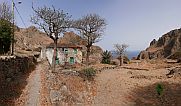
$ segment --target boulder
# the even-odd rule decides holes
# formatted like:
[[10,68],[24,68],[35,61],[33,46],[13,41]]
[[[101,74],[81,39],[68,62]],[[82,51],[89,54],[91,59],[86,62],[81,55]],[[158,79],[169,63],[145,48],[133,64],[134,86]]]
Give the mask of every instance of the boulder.
[[138,60],[143,59],[149,59],[149,52],[145,51],[141,51],[137,58]]
[[51,90],[50,93],[50,99],[52,103],[54,103],[61,100],[62,98],[61,93],[59,91],[55,90]]

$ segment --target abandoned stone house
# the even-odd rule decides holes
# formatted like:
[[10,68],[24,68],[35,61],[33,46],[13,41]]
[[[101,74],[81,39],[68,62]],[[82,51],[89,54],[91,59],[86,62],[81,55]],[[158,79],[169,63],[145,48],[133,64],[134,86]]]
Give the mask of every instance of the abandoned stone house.
[[[71,44],[64,44],[58,43],[57,46],[57,51],[56,64],[63,65],[66,63],[70,64],[71,65],[78,63],[82,63],[82,47],[77,45]],[[42,49],[41,52],[41,58],[44,59],[46,58],[50,64],[52,64],[52,60],[54,51],[54,44],[52,43]]]

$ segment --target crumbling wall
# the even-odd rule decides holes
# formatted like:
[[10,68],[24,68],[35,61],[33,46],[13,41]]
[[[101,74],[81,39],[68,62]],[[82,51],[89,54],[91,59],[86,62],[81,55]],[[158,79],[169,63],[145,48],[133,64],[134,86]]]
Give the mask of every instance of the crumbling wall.
[[26,80],[30,72],[35,69],[36,60],[34,56],[3,56],[5,57],[0,56],[0,104],[3,105],[14,105],[14,100],[16,100],[21,94],[22,90],[25,86],[26,84]]
[[30,67],[35,66],[33,65],[37,62],[36,61],[34,56],[23,57],[13,56],[15,57],[10,57],[0,58],[0,73],[1,79],[0,83],[1,82],[5,80],[9,80],[13,79],[17,74],[27,73],[25,72],[28,71]]

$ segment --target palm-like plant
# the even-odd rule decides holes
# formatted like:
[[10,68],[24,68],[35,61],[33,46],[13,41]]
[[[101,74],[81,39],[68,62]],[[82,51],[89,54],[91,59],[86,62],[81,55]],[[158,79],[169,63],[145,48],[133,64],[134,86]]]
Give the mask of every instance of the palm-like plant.
[[111,58],[112,56],[110,51],[107,50],[103,52],[102,55],[102,59],[101,63],[106,64],[110,64]]

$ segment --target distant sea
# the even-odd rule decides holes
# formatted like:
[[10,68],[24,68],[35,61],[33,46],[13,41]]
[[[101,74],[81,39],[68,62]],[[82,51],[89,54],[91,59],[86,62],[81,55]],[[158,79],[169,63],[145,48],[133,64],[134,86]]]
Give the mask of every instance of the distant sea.
[[[139,55],[140,51],[128,51],[124,54],[126,54],[126,57],[127,55],[129,59],[133,59],[131,58],[136,57]],[[117,53],[116,55],[115,51],[111,51],[113,58],[117,58]]]
[[126,54],[130,60],[131,59],[134,57],[137,57],[139,55],[140,51],[128,51]]

